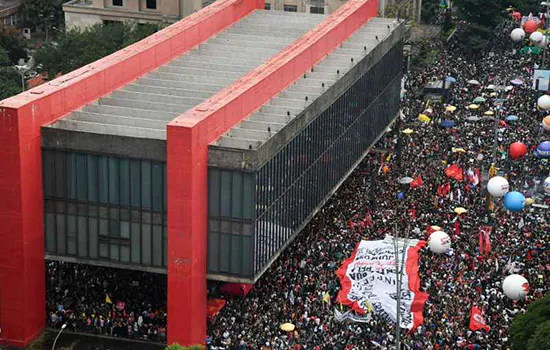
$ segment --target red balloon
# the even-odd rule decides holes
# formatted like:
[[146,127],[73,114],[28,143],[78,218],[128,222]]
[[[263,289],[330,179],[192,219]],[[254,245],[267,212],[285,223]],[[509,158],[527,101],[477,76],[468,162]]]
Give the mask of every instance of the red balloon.
[[524,144],[520,142],[515,142],[510,145],[509,150],[509,154],[512,159],[516,160],[521,158],[525,156],[527,152],[527,146]]
[[517,12],[514,12],[512,13],[512,17],[516,20],[521,20],[522,16],[521,13],[516,11]]
[[537,22],[533,20],[527,20],[524,25],[524,29],[527,34],[530,34],[536,31],[538,27]]

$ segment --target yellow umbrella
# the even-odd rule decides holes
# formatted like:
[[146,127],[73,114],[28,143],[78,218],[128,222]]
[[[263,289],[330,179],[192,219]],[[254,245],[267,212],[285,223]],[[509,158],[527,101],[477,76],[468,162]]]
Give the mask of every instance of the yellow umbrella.
[[466,150],[463,148],[457,148],[453,147],[452,150],[453,153],[466,153]]
[[445,106],[446,111],[452,112],[456,110],[456,107],[451,105],[446,107]]
[[402,131],[402,132],[407,135],[412,134],[414,131],[412,129],[408,128]]
[[286,332],[290,332],[294,331],[295,327],[296,326],[291,323],[284,323],[286,324],[282,324],[280,327],[281,330]]
[[454,212],[459,215],[460,215],[467,212],[467,209],[466,209],[462,207],[458,207],[454,209]]
[[491,94],[490,92],[490,97],[497,97],[498,95],[498,93],[496,92],[492,92]]
[[483,114],[485,115],[490,116],[494,115],[494,112],[490,110],[488,111],[487,111]]
[[479,108],[479,105],[475,104],[471,104],[467,107],[470,109],[475,110]]
[[424,114],[419,114],[418,119],[423,122],[428,123],[432,120],[426,115]]
[[534,202],[535,201],[531,198],[526,198],[525,203],[527,205],[532,205]]
[[432,229],[436,231],[441,231],[442,229],[441,227],[437,226],[433,225],[435,226],[431,226],[431,230]]

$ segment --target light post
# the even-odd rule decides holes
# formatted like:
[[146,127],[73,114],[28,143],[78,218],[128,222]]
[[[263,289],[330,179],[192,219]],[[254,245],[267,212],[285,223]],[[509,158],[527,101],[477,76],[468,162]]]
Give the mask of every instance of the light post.
[[26,71],[24,68],[26,67],[24,66],[15,65],[14,67],[17,72],[18,72],[21,77],[22,89],[22,91],[25,91],[25,75],[24,75]]
[[56,343],[59,337],[63,331],[66,327],[68,325],[64,324],[61,327],[61,329],[57,335],[52,346],[52,350],[55,350]]
[[403,269],[405,258],[407,251],[409,240],[409,230],[407,229],[405,233],[405,237],[403,239],[403,250],[400,257],[399,252],[399,241],[397,223],[395,226],[395,233],[393,239],[395,255],[396,286],[396,336],[396,345],[395,350],[401,350],[400,318],[401,320],[401,293],[402,283]]
[[550,17],[550,2],[549,2],[543,1],[545,2],[541,2],[541,6],[546,7],[545,15],[544,20],[545,18],[544,39],[543,53],[542,68],[546,70],[546,59],[548,43],[548,38],[547,34],[548,28],[549,27],[547,22],[549,17]]

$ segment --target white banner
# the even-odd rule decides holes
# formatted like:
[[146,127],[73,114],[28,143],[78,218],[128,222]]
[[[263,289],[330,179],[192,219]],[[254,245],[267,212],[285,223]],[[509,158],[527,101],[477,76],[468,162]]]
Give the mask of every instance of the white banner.
[[[397,292],[395,247],[392,239],[373,241],[361,241],[350,258],[346,260],[337,272],[341,285],[341,290],[338,296],[338,301],[360,314],[364,314],[371,309],[380,317],[388,322],[396,323],[396,306]],[[399,262],[401,262],[402,253],[406,248],[405,265],[403,271],[400,306],[401,328],[414,329],[423,322],[422,311],[428,294],[420,291],[420,283],[418,275],[418,250],[425,245],[426,241],[415,241],[413,247],[409,244],[405,247],[401,241],[398,247]]]

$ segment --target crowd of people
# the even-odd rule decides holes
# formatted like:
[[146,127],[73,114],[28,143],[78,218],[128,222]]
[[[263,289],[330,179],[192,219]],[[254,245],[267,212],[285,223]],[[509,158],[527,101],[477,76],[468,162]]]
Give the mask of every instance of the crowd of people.
[[[210,349],[267,349],[358,350],[392,347],[394,343],[394,325],[381,321],[375,314],[367,323],[341,323],[333,319],[340,285],[335,272],[361,239],[373,240],[394,234],[396,224],[400,234],[408,233],[411,238],[427,239],[426,226],[438,225],[452,237],[452,252],[436,256],[427,248],[421,249],[419,257],[421,288],[430,295],[423,312],[425,322],[412,333],[403,333],[403,341],[407,349],[507,349],[510,345],[509,329],[515,315],[524,312],[529,302],[541,297],[550,287],[550,257],[547,238],[549,211],[531,206],[518,213],[509,213],[498,200],[492,213],[488,213],[484,182],[475,183],[466,175],[461,182],[446,176],[444,169],[453,163],[470,174],[478,172],[485,180],[494,155],[494,117],[499,118],[495,166],[509,178],[511,188],[542,204],[549,199],[543,195],[542,182],[549,174],[547,161],[534,156],[532,151],[546,137],[539,124],[544,114],[536,108],[537,92],[531,89],[532,72],[540,58],[514,54],[510,47],[495,47],[491,53],[478,58],[466,56],[452,44],[443,45],[434,41],[426,44],[439,52],[436,64],[407,74],[399,127],[394,126],[378,143],[381,152],[372,152],[295,240],[260,279],[247,297],[229,299],[219,314],[209,320],[207,344]],[[47,300],[48,324],[54,328],[66,323],[71,330],[157,341],[166,340],[166,276],[55,262],[47,262],[48,296]],[[530,292],[526,299],[515,302],[510,300],[502,293],[502,280],[511,273],[520,273],[529,280]],[[456,79],[445,102],[432,101],[428,107],[422,95],[422,86],[434,77],[444,80],[447,76]],[[470,331],[468,325],[472,305],[480,308],[490,331]],[[492,248],[489,254],[480,254],[477,236],[480,225],[492,226],[490,237]],[[511,161],[506,148],[514,141],[522,141],[530,150],[523,159]],[[416,188],[401,184],[397,180],[405,176],[421,177],[423,185]],[[476,111],[466,108],[479,95],[486,99]],[[508,28],[495,32],[495,42],[505,42]],[[292,332],[282,332],[279,325],[290,322],[297,328]],[[417,117],[427,109],[431,122],[422,122]],[[457,124],[452,127],[440,127],[440,120],[451,120]],[[457,216],[452,210],[457,207],[467,208],[467,213]],[[504,122],[509,114],[519,116],[517,121]],[[524,82],[505,89],[513,79],[519,79]],[[496,112],[496,99],[502,100],[502,110]],[[408,135],[401,133],[406,127],[414,131]],[[495,117],[486,116],[486,111],[495,111]],[[496,90],[486,89],[490,84],[498,86]],[[365,224],[365,215],[370,216],[370,224]],[[447,111],[450,105],[457,107],[456,111]],[[480,84],[468,84],[474,78]],[[371,179],[372,168],[378,173]]]
[[59,328],[65,323],[69,331],[82,332],[143,340],[148,340],[162,342],[166,341],[166,276],[162,275],[129,270],[114,269],[95,266],[53,261],[47,261],[46,266],[46,285],[47,289],[46,308],[48,318],[47,323],[48,327]]
[[[506,349],[510,347],[510,326],[516,314],[524,312],[528,303],[544,295],[550,287],[549,241],[547,237],[549,213],[546,209],[527,207],[520,213],[509,213],[498,200],[493,212],[488,214],[484,183],[475,183],[465,173],[462,182],[445,176],[445,167],[455,164],[470,174],[479,172],[485,180],[494,155],[494,117],[499,118],[495,167],[509,178],[511,190],[520,191],[540,204],[548,203],[543,194],[542,183],[549,174],[547,161],[534,156],[532,151],[546,136],[540,125],[544,113],[536,109],[536,98],[541,94],[531,89],[532,72],[540,58],[517,55],[506,45],[509,28],[502,27],[495,35],[495,47],[478,59],[463,55],[453,44],[446,46],[433,42],[426,44],[439,51],[437,63],[407,76],[402,107],[403,114],[399,131],[395,126],[379,143],[380,148],[389,149],[388,153],[371,153],[282,255],[272,265],[246,298],[231,299],[220,313],[209,322],[209,345],[213,349],[290,349],[339,350],[387,348],[394,346],[394,326],[380,320],[375,314],[368,323],[338,323],[334,318],[334,308],[340,308],[336,300],[340,285],[335,272],[361,239],[373,240],[394,234],[395,225],[402,236],[407,230],[411,238],[426,239],[428,225],[439,225],[452,238],[452,251],[438,256],[425,247],[419,255],[421,288],[430,295],[423,312],[425,322],[412,333],[403,334],[406,349]],[[446,101],[429,104],[430,123],[421,122],[417,116],[428,108],[421,89],[433,77],[443,80],[450,76],[456,80]],[[530,292],[526,299],[515,302],[507,298],[502,291],[502,280],[511,273],[521,274],[529,280]],[[472,305],[480,308],[490,331],[471,331],[468,327]],[[492,226],[490,237],[492,248],[488,255],[479,252],[478,228],[483,225]],[[529,154],[521,160],[510,160],[507,154],[508,145],[518,140],[528,146]],[[413,189],[398,182],[402,176],[421,177],[423,185]],[[476,111],[467,108],[479,95],[486,99]],[[290,322],[297,328],[292,332],[282,332],[279,325]],[[453,127],[440,127],[440,120],[451,120],[457,124]],[[452,210],[462,206],[469,211],[459,216]],[[375,182],[370,180],[370,172],[373,168],[378,170]],[[517,115],[518,121],[505,122],[506,116]],[[395,154],[401,136],[401,157]],[[414,131],[409,136],[401,133],[406,127]],[[524,82],[507,88],[516,78]],[[371,224],[364,224],[365,215],[370,215]],[[502,111],[496,111],[497,102],[502,102]],[[458,108],[452,112],[444,108],[451,105]],[[471,79],[478,80],[480,84],[468,84]],[[486,111],[492,111],[497,115],[487,116]],[[496,89],[486,89],[491,83]]]

